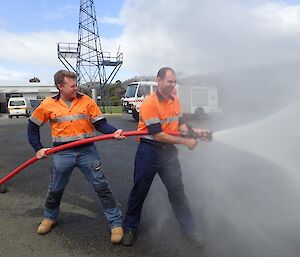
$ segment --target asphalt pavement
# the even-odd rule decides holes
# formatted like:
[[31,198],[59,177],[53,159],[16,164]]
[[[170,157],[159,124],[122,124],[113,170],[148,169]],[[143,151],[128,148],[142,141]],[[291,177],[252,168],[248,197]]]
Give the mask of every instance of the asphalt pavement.
[[[196,224],[196,230],[205,247],[201,250],[185,241],[181,236],[178,225],[170,206],[167,193],[160,179],[156,177],[144,205],[141,224],[136,244],[132,247],[125,247],[121,245],[111,245],[109,239],[110,235],[98,198],[79,170],[75,169],[62,200],[60,216],[57,226],[47,235],[41,236],[36,233],[36,228],[41,221],[43,208],[48,186],[52,157],[34,163],[5,184],[9,192],[0,195],[0,257],[51,257],[55,256],[64,257],[160,257],[198,256],[231,257],[249,257],[286,256],[280,246],[273,248],[273,244],[264,244],[259,235],[254,232],[258,222],[250,217],[256,217],[256,211],[276,215],[269,211],[267,202],[273,203],[272,196],[274,185],[283,184],[276,176],[271,179],[263,172],[270,171],[280,174],[280,169],[257,156],[234,149],[214,141],[210,143],[199,142],[196,150],[190,151],[179,145],[179,150],[185,188]],[[102,162],[102,166],[117,201],[124,214],[126,210],[128,196],[133,182],[133,165],[135,152],[138,144],[135,138],[131,137],[121,141],[108,140],[96,143]],[[34,156],[34,152],[26,138],[27,118],[11,119],[0,117],[0,136],[1,140],[0,157],[0,176],[2,177],[25,161]],[[108,115],[107,119],[113,125],[124,130],[135,130],[137,123],[128,115]],[[198,123],[194,122],[194,126],[208,127],[215,131],[223,128],[215,119],[208,119]],[[50,130],[48,125],[41,128],[41,138],[45,146],[51,146]],[[261,199],[266,200],[262,204]]]
[[[42,212],[48,184],[52,158],[50,155],[47,160],[38,161],[17,175],[4,185],[9,191],[4,194],[0,194],[0,203],[1,209],[0,213],[1,227],[0,239],[1,251],[0,256],[6,257],[27,256],[42,256],[46,257],[63,256],[183,256],[182,251],[188,252],[190,256],[200,256],[197,249],[189,249],[189,245],[185,242],[182,248],[177,246],[180,235],[177,227],[173,230],[157,231],[158,225],[150,211],[152,207],[145,204],[144,219],[136,246],[130,248],[119,245],[111,245],[109,240],[110,234],[98,199],[93,190],[79,170],[75,169],[70,182],[64,194],[61,206],[60,218],[57,225],[52,232],[44,236],[36,235],[36,229],[42,218]],[[136,138],[132,137],[121,142],[112,140],[96,143],[101,158],[104,171],[120,207],[124,213],[126,209],[128,196],[132,185],[133,175],[133,162],[137,144]],[[9,119],[5,116],[0,118],[0,136],[1,140],[0,161],[0,173],[1,177],[28,159],[34,156],[34,152],[27,141],[26,132],[27,118]],[[135,130],[137,123],[128,116],[107,116],[108,121],[115,126],[127,130]],[[50,130],[48,124],[40,130],[42,139],[45,146],[51,146]],[[177,225],[175,219],[171,215],[170,222]],[[161,226],[168,226],[169,221],[165,221]]]

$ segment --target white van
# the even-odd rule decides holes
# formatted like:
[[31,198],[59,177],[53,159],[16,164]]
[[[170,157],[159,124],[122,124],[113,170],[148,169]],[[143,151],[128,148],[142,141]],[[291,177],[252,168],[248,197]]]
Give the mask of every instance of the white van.
[[156,82],[146,81],[140,81],[138,82],[134,82],[129,84],[126,90],[126,92],[123,98],[121,98],[123,107],[123,111],[133,115],[132,116],[137,122],[139,119],[139,115],[140,107],[145,97],[156,91],[157,87],[157,83]]
[[[217,113],[221,112],[218,102],[218,92],[216,87],[212,87],[196,86],[193,87],[189,86],[178,86],[177,84],[174,94],[177,94],[180,99],[183,114],[192,114],[199,119],[203,118],[205,114],[212,113]],[[142,81],[140,82],[134,82],[128,85],[125,95],[122,99],[123,105],[123,111],[132,114],[133,118],[137,121],[139,120],[139,113],[140,107],[145,97],[157,89],[157,83],[148,81]]]
[[32,113],[33,109],[31,105],[29,100],[23,97],[13,97],[9,99],[8,104],[9,118],[11,118],[14,116],[17,118],[19,118],[19,116],[25,116],[30,117],[31,113]]
[[196,118],[201,119],[207,114],[212,113],[220,113],[221,111],[218,101],[218,91],[216,87],[194,86],[178,86],[176,90],[181,102],[182,113],[187,114],[194,114]]

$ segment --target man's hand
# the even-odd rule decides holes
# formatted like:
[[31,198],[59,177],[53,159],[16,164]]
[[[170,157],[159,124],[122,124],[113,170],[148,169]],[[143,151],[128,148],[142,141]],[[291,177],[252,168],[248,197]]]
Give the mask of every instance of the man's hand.
[[47,156],[46,151],[52,148],[43,148],[39,150],[36,152],[36,155],[37,159],[47,158]]
[[118,140],[122,140],[125,139],[125,136],[122,135],[123,131],[120,129],[118,129],[118,130],[114,132],[114,138]]
[[193,150],[197,144],[197,140],[190,138],[185,138],[184,144],[189,150]]

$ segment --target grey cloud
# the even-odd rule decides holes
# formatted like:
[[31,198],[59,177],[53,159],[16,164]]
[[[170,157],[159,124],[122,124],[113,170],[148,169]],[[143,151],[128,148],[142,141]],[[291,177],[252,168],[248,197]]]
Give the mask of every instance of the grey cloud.
[[[194,0],[175,2],[168,0],[155,2],[148,0],[141,1],[127,1],[120,16],[125,23],[124,32],[121,39],[123,48],[127,58],[125,62],[126,67],[136,70],[142,73],[153,72],[159,67],[167,64],[174,67],[184,73],[191,74],[217,72],[236,69],[294,61],[298,61],[300,54],[300,10],[299,6],[280,3],[270,3],[259,1],[250,1],[246,3],[234,0],[226,1],[200,1]],[[294,22],[285,22],[292,14]],[[279,24],[281,29],[275,29]]]

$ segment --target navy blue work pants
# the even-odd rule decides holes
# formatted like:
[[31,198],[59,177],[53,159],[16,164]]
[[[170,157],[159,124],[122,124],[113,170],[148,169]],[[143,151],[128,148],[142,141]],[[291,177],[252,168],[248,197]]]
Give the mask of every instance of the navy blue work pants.
[[129,196],[127,211],[124,224],[126,230],[131,230],[136,231],[140,223],[142,207],[154,177],[158,173],[168,192],[168,196],[174,213],[181,227],[182,232],[185,234],[189,234],[194,232],[194,223],[187,199],[184,192],[184,187],[182,181],[182,176],[180,164],[178,158],[178,151],[176,147],[172,145],[164,146],[157,146],[144,142],[140,142],[135,158],[134,185]]

